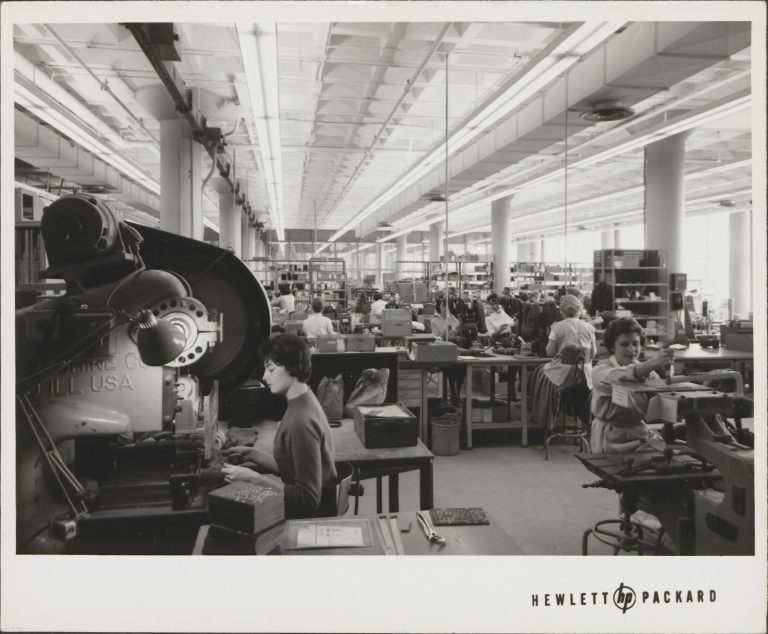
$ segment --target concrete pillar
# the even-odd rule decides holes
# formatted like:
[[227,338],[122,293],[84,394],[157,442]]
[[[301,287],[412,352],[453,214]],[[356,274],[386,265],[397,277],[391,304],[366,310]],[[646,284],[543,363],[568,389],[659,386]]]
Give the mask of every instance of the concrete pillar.
[[621,232],[619,227],[617,223],[617,225],[613,232],[613,243],[612,248],[617,249],[621,248],[621,242],[620,238]]
[[491,232],[492,250],[494,261],[494,292],[501,294],[505,286],[509,286],[510,280],[511,246],[511,233],[512,195],[492,201],[491,208]]
[[750,218],[750,212],[744,211],[730,214],[729,219],[729,294],[733,301],[733,313],[735,318],[747,319],[753,309],[751,293],[752,270]]
[[517,262],[531,262],[531,248],[530,250],[531,242],[518,242],[518,255]]
[[241,236],[241,259],[246,261],[253,257],[252,255],[251,246],[249,238],[250,234],[250,223],[247,215],[241,212],[240,214]]
[[407,260],[407,234],[399,236],[396,240],[396,246],[397,248],[395,260],[398,262],[397,267],[397,278],[403,278],[406,274],[407,265],[401,263]]
[[[160,154],[161,189],[160,200],[160,229],[199,240],[203,238],[202,191],[202,147],[192,139],[191,129],[176,111],[174,104],[163,84],[152,84],[136,90],[136,98],[160,124]],[[199,102],[199,94],[192,94],[195,102]]]
[[[685,140],[690,132],[684,132],[647,145],[645,151],[645,248],[651,250],[664,250],[667,254],[667,265],[670,273],[683,273],[684,251],[683,235],[684,227],[684,178]],[[667,334],[673,334],[673,313],[670,309],[667,324]]]
[[613,233],[609,230],[605,230],[601,232],[601,249],[613,249]]
[[443,238],[444,226],[444,222],[436,222],[430,226],[429,259],[431,261],[439,261],[441,255],[444,251],[444,242]]
[[259,258],[266,258],[266,246],[265,242],[261,239],[261,235],[257,234],[255,244],[254,257]]
[[219,225],[220,229],[219,238],[219,246],[222,248],[232,248],[237,254],[240,247],[240,225],[237,211],[240,209],[235,207],[235,195],[227,187],[226,191],[219,191],[218,197],[219,207]]
[[[539,259],[542,263],[546,262],[545,253],[545,240],[543,236],[542,236],[539,242],[540,248],[539,255]],[[566,261],[568,261],[568,257],[567,246],[565,255]]]
[[[251,259],[256,257],[256,250],[258,238],[257,228],[250,223],[249,222],[248,227],[247,239],[250,256]],[[248,266],[252,271],[256,269],[256,263],[252,261],[248,263]]]
[[376,243],[375,248],[375,274],[376,278],[375,284],[379,289],[383,290],[382,257],[383,243]]
[[647,249],[666,250],[668,268],[670,272],[685,272],[683,268],[684,256],[683,249],[684,211],[684,168],[685,140],[690,132],[684,132],[647,145],[645,149],[645,240]]
[[539,251],[539,240],[534,240],[528,243],[529,253],[529,262],[540,262]]

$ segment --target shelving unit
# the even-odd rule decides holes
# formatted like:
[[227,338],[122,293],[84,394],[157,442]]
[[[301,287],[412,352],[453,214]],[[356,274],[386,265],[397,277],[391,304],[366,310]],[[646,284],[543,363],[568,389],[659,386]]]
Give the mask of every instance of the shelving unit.
[[347,279],[344,260],[340,258],[315,258],[309,260],[309,281],[312,297],[321,297],[325,304],[332,304],[342,310],[346,310],[348,302],[348,296]]
[[427,262],[430,290],[434,292],[444,290],[448,288],[455,288],[460,295],[465,291],[469,291],[473,299],[483,299],[493,290],[493,264],[489,262],[473,262],[458,260],[445,262]]
[[[594,251],[594,283],[605,282],[611,289],[613,297],[613,309],[617,311],[626,310],[641,324],[648,334],[670,334],[672,324],[669,303],[669,278],[666,251],[648,250],[609,249]],[[656,325],[655,330],[652,326],[654,321]]]
[[571,286],[581,289],[592,282],[593,269],[589,265],[572,263],[566,264],[547,264],[540,262],[518,262],[510,265],[510,285],[513,290],[517,291],[526,285],[532,290],[539,290],[545,293],[552,292],[562,286]]

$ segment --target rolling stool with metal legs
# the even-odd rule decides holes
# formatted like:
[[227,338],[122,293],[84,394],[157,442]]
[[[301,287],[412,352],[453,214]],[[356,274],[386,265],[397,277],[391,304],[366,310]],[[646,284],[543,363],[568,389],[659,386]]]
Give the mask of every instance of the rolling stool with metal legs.
[[[549,443],[555,438],[578,439],[579,448],[583,448],[584,452],[589,452],[589,446],[587,437],[589,429],[578,427],[578,413],[572,399],[576,394],[575,390],[580,389],[580,384],[567,388],[559,393],[559,401],[557,417],[561,423],[559,430],[553,422],[550,434],[546,436],[544,444],[545,452],[545,460],[549,460]],[[573,406],[573,413],[576,424],[569,426],[567,420],[568,410],[569,406]],[[586,402],[589,403],[589,396],[586,396]]]
[[[638,510],[638,495],[635,491],[619,490],[620,498],[620,518],[602,520],[598,522],[584,532],[582,539],[582,555],[588,555],[588,542],[590,536],[613,548],[613,554],[618,555],[621,551],[636,552],[640,555],[650,552],[655,555],[659,555],[664,535],[663,527],[657,529],[650,527],[632,519],[632,514]],[[597,487],[608,488],[615,488],[602,481],[582,485],[583,488]]]

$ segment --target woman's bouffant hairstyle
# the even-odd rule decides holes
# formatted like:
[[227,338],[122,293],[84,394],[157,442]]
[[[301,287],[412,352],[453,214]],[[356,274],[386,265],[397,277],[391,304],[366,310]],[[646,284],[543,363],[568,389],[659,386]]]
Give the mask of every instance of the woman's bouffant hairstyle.
[[304,340],[293,334],[278,334],[272,336],[263,343],[259,350],[259,357],[265,365],[269,360],[278,365],[284,366],[289,374],[305,384],[309,379],[311,372],[311,355],[308,345]]
[[606,329],[604,334],[603,341],[604,346],[612,353],[614,352],[615,343],[618,337],[623,334],[639,334],[642,338],[643,330],[639,323],[634,319],[630,317],[623,317],[612,321]]
[[560,312],[562,313],[564,317],[578,317],[582,311],[582,303],[575,295],[567,294],[560,298],[559,303]]

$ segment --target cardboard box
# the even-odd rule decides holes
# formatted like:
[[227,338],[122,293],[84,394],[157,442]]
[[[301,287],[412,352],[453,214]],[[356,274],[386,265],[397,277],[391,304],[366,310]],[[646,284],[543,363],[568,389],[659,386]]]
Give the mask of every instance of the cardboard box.
[[358,406],[354,408],[354,427],[357,434],[364,446],[368,449],[413,446],[417,444],[418,432],[418,423],[414,414],[401,402],[371,406]]
[[318,352],[344,352],[346,348],[345,343],[345,339],[342,337],[317,337],[315,341],[315,346]]
[[240,479],[207,494],[210,523],[249,535],[255,535],[271,527],[284,519],[283,485],[281,480],[275,476],[261,475],[258,483],[245,482]]
[[346,350],[348,351],[367,352],[371,352],[375,351],[375,337],[367,334],[353,334],[345,336]]
[[448,362],[456,362],[458,359],[458,349],[456,345],[450,342],[446,342],[438,340],[431,344],[426,344],[412,343],[410,351],[410,357],[413,361],[421,363]]

